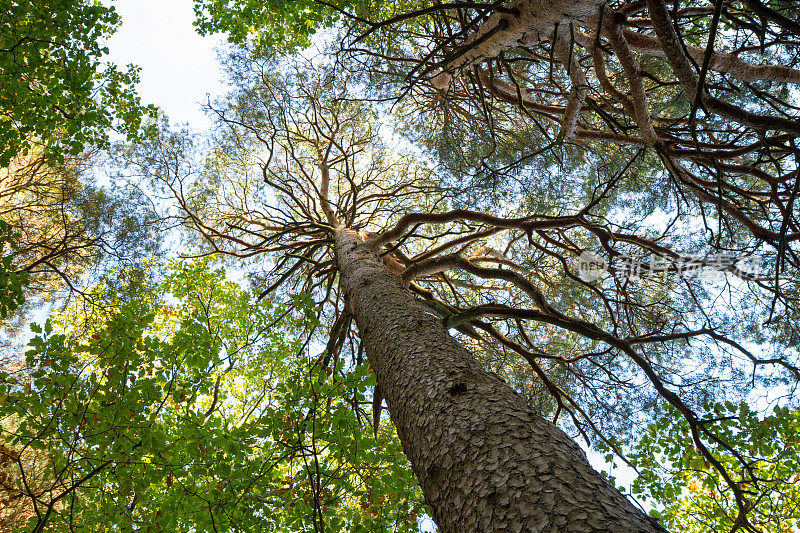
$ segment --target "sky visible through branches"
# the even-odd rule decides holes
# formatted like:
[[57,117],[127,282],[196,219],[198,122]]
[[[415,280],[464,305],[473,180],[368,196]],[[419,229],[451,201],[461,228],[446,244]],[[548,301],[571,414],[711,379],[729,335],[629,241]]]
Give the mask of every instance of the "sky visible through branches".
[[[224,94],[228,88],[217,54],[217,47],[225,46],[224,39],[216,36],[199,36],[193,26],[192,0],[116,0],[112,3],[122,18],[122,26],[108,42],[110,60],[120,64],[134,63],[141,68],[141,81],[138,88],[143,100],[158,106],[170,120],[171,124],[187,124],[191,130],[201,132],[211,127],[211,120],[205,109],[207,103]],[[619,461],[608,462],[602,453],[588,448],[584,440],[578,439],[578,443],[584,450],[595,468],[612,472],[619,486],[629,486],[636,475],[635,471]],[[655,227],[661,225],[667,214],[656,211],[646,223]],[[323,31],[313,48],[318,48],[319,42],[330,35]],[[233,270],[228,275],[241,280],[241,271]],[[429,520],[422,524],[423,531],[433,527]],[[393,136],[392,141],[408,145],[407,141]],[[42,310],[37,316],[43,320],[48,310]],[[645,501],[644,508],[650,510],[650,504]],[[319,352],[325,347],[317,346]]]
[[[103,520],[198,530],[277,528],[414,531],[427,512],[442,531],[528,529],[538,520],[555,528],[652,531],[792,531],[800,522],[798,385],[800,381],[800,215],[800,114],[800,9],[787,0],[714,0],[701,5],[679,0],[507,0],[496,3],[234,0],[120,1],[64,0],[51,11],[29,0],[0,11],[0,88],[1,240],[0,313],[9,325],[2,341],[31,340],[29,351],[10,347],[0,372],[0,490],[24,503],[8,507],[0,495],[0,533],[15,512],[29,515],[34,533]],[[20,336],[29,319],[43,324]]]

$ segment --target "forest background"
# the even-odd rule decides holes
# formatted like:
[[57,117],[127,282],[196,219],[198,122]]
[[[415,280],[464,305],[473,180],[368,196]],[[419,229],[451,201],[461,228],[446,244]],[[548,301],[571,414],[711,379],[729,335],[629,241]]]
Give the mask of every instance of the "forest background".
[[[148,101],[136,67],[116,67],[109,52],[122,20],[111,6],[84,0],[0,2],[0,218],[0,311],[4,320],[0,408],[0,531],[416,531],[436,526],[443,531],[563,530],[795,531],[800,521],[797,388],[797,161],[798,7],[779,0],[718,0],[703,5],[676,1],[435,3],[194,1],[195,28],[218,46],[226,82],[205,78],[215,92],[202,102],[207,120],[178,125]],[[198,65],[184,54],[172,66],[190,80]],[[625,464],[623,481],[589,467],[584,449],[599,470]],[[185,85],[176,97],[183,105],[196,99]],[[158,52],[180,54],[174,36]]]

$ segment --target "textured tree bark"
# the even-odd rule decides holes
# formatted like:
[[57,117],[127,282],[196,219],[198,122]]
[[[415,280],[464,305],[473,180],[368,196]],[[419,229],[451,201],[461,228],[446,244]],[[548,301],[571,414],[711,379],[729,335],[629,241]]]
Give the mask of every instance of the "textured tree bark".
[[373,371],[389,407],[391,418],[441,532],[447,533],[511,531],[577,531],[651,532],[664,530],[636,508],[589,465],[581,449],[553,424],[534,414],[523,399],[498,376],[483,369],[473,356],[444,330],[441,320],[423,309],[356,232],[341,227],[336,230],[336,254],[343,287]]

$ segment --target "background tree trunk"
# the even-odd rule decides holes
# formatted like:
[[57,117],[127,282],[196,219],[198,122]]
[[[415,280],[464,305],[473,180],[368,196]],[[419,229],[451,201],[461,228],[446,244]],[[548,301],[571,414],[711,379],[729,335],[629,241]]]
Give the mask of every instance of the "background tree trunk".
[[441,319],[423,310],[356,232],[344,228],[336,230],[336,252],[343,288],[359,329],[371,367],[389,407],[391,418],[441,532],[548,531],[665,531],[634,506],[589,465],[582,450],[555,425],[533,413],[524,400],[496,375],[484,370],[473,356],[444,330]]

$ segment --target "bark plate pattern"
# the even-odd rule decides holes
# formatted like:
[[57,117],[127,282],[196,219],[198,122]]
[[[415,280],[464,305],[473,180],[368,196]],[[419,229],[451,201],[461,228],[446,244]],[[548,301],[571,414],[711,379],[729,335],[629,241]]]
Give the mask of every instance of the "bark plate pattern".
[[483,369],[472,354],[446,332],[440,319],[426,312],[356,232],[340,227],[336,232],[336,254],[347,301],[355,317],[366,352],[405,451],[415,471],[439,529],[446,533],[511,531],[516,532],[612,531],[639,532],[665,531],[634,506],[589,465],[582,450],[555,425],[532,412],[524,400],[498,376]]

